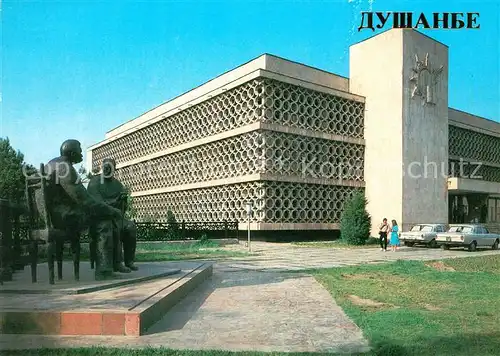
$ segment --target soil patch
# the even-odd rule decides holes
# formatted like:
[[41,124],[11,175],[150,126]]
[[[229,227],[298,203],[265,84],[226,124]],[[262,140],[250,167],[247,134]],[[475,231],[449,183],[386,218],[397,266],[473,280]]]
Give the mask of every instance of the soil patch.
[[435,262],[431,262],[426,264],[426,266],[433,268],[439,271],[447,271],[454,272],[455,270],[455,269],[451,267],[446,265],[442,262],[441,261],[437,261]]
[[380,302],[374,300],[361,298],[355,295],[348,295],[347,298],[354,304],[358,306],[368,307],[375,308],[381,308],[386,307],[390,308],[395,307],[394,305],[386,303]]
[[341,274],[342,277],[346,279],[358,280],[363,279],[372,279],[376,278],[372,275],[360,274]]

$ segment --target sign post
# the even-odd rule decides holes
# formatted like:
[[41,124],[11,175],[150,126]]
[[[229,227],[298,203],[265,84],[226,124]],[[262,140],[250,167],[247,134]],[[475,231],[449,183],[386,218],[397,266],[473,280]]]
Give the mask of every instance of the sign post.
[[252,215],[252,211],[253,205],[252,201],[248,201],[246,205],[246,208],[248,220],[248,239],[247,241],[248,251],[251,252],[251,248],[250,229],[250,220]]

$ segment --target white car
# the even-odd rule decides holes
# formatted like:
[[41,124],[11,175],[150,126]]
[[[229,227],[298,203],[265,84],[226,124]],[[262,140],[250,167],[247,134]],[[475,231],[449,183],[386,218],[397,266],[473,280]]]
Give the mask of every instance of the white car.
[[495,250],[498,249],[500,241],[500,235],[489,232],[486,227],[478,224],[455,224],[450,226],[449,230],[445,233],[440,233],[437,235],[436,242],[444,249],[448,249],[451,247],[465,247],[470,251],[474,251],[478,248],[490,248]]
[[437,247],[436,240],[437,234],[440,233],[446,232],[446,224],[416,224],[409,231],[401,233],[400,239],[404,244],[406,246],[412,246],[416,244],[423,244],[430,247]]

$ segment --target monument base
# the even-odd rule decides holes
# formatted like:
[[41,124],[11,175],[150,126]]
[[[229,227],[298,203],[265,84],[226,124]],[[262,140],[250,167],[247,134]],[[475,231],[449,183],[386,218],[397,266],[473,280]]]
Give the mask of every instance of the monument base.
[[137,263],[139,271],[121,275],[119,279],[104,281],[95,281],[89,262],[81,262],[80,281],[73,281],[71,261],[63,264],[64,279],[53,285],[48,284],[48,278],[43,277],[48,273],[46,264],[39,264],[39,282],[31,283],[29,268],[15,274],[12,282],[6,282],[0,289],[0,333],[5,334],[85,335],[118,335],[139,336],[160,319],[169,309],[212,274],[212,264],[203,262],[173,262]]

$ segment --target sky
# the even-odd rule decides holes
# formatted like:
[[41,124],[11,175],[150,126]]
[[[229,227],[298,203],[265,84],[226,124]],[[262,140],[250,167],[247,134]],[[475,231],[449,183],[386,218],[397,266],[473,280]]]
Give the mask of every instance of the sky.
[[481,28],[477,30],[419,30],[425,34],[449,46],[449,106],[496,121],[500,121],[500,8],[498,0],[470,2],[353,0],[333,1],[123,1],[18,1],[2,1],[1,56],[2,64],[0,137],[8,137],[14,148],[25,154],[25,161],[36,166],[59,155],[60,144],[67,138],[77,138],[84,148],[103,140],[107,131],[203,83],[264,53],[269,53],[344,76],[349,77],[349,46],[383,31],[359,30],[362,11],[406,11],[430,15],[434,12],[478,12]]

